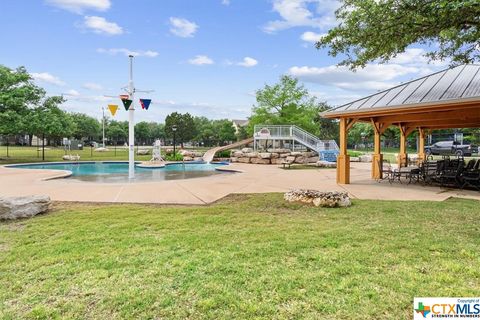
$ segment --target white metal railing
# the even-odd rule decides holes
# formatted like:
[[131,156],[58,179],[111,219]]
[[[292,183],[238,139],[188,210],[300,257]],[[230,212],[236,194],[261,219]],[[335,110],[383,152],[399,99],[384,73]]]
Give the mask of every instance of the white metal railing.
[[254,139],[281,139],[294,140],[304,145],[309,148],[318,152],[323,151],[335,151],[339,150],[338,146],[335,140],[321,140],[317,137],[310,133],[296,126],[292,125],[254,125]]

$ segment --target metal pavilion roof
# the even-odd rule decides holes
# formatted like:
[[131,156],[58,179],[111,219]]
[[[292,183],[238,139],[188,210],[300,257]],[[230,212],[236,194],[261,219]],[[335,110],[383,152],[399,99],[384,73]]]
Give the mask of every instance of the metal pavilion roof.
[[470,64],[458,66],[431,74],[427,76],[410,81],[363,98],[335,108],[326,113],[324,115],[357,112],[361,113],[381,109],[386,110],[398,107],[414,107],[423,104],[432,103],[430,104],[442,103],[450,101],[480,97],[480,65]]

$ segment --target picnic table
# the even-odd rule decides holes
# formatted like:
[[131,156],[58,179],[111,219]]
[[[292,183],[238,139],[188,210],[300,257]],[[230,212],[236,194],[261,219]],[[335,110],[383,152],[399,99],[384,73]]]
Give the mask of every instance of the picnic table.
[[401,183],[402,183],[402,178],[405,178],[405,180],[408,180],[408,184],[412,183],[413,182],[419,182],[421,170],[418,166],[413,165],[411,166],[395,168],[393,171],[392,177],[393,175],[392,181],[397,180]]

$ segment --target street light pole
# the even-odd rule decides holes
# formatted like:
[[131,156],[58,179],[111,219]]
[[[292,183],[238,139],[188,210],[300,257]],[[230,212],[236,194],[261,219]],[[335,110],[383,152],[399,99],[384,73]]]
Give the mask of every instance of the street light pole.
[[102,140],[103,148],[107,147],[105,145],[105,113],[105,109],[102,105]]
[[129,179],[134,179],[135,176],[134,171],[134,95],[133,72],[133,55],[129,55],[130,63],[130,76],[129,80],[128,89],[129,98],[132,102],[128,111],[129,113]]
[[176,159],[176,136],[177,126],[175,125],[172,126],[173,138],[173,146],[174,158],[174,162]]

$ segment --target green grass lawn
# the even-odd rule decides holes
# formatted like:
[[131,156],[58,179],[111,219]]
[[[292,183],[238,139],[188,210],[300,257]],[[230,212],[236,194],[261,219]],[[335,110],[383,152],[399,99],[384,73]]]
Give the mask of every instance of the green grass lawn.
[[[36,147],[23,147],[17,146],[13,147],[9,146],[9,156],[7,157],[6,146],[0,146],[0,165],[12,163],[39,162],[42,162],[42,154],[41,147],[37,149]],[[109,151],[103,152],[95,152],[92,148],[88,147],[83,150],[74,150],[67,152],[67,154],[80,155],[80,160],[83,161],[119,160],[128,160],[128,149],[122,146],[115,149],[109,146]],[[66,154],[64,149],[61,147],[56,148],[52,147],[45,148],[45,161],[63,161],[62,157]],[[136,160],[142,161],[151,159],[152,155],[140,156],[136,156]]]
[[[0,165],[15,163],[38,162],[42,162],[42,153],[41,148],[33,147],[21,147],[19,146],[9,147],[8,158],[7,155],[6,146],[0,146]],[[108,151],[104,152],[97,152],[88,146],[83,150],[74,150],[67,152],[67,154],[80,155],[80,161],[87,161],[128,160],[128,149],[122,146],[114,148],[113,146],[107,146]],[[56,148],[52,147],[47,147],[45,151],[45,161],[51,162],[54,161],[63,161],[62,157],[66,154],[64,149],[61,147]],[[135,155],[135,160],[142,161],[146,161],[152,159],[151,150],[149,155]],[[195,148],[195,150],[203,150],[207,148]],[[180,148],[179,145],[177,150]]]
[[0,223],[0,319],[53,319],[58,318],[81,319],[332,319],[411,319],[414,296],[477,296],[480,289],[480,241],[479,202],[457,199],[440,202],[355,201],[351,208],[325,209],[285,203],[281,194],[231,196],[211,206],[97,205],[58,204],[53,212],[27,220]]

